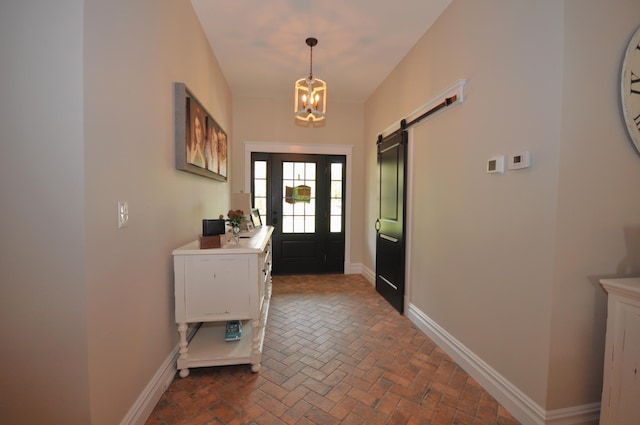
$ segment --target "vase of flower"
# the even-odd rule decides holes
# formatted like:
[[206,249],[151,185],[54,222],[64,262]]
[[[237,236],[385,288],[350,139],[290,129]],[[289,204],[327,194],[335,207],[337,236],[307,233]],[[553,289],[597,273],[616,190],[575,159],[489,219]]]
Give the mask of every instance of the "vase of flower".
[[240,243],[239,242],[240,227],[236,226],[233,226],[232,228],[232,232],[234,239],[236,243]]
[[244,217],[244,212],[241,210],[229,210],[227,214],[227,218],[226,222],[231,226],[234,239],[237,244],[239,241],[240,226]]

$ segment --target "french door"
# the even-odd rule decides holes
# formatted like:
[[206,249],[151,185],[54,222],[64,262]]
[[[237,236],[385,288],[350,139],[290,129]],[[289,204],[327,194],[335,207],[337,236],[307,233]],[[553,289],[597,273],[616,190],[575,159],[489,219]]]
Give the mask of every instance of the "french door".
[[343,273],[345,252],[345,204],[344,200],[346,180],[346,156],[336,155],[252,153],[252,191],[254,204],[267,224],[274,226],[273,241],[273,274]]
[[403,314],[405,289],[405,231],[406,161],[408,136],[406,129],[394,133],[383,139],[379,139],[377,146],[379,189],[379,205],[378,218],[376,222],[376,290],[395,308]]

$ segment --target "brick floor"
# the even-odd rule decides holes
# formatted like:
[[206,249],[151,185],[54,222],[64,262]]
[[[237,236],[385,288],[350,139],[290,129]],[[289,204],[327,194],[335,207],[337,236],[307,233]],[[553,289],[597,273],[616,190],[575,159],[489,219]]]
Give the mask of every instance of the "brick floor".
[[264,345],[262,368],[259,373],[252,373],[249,365],[228,366],[191,369],[188,378],[176,377],[162,397],[147,421],[147,425],[186,424],[193,425],[290,424],[313,425],[347,424],[388,425],[424,424],[441,425],[519,425],[517,421],[447,355],[405,317],[400,315],[377,294],[371,284],[359,275],[305,275],[301,276],[274,276],[272,297]]

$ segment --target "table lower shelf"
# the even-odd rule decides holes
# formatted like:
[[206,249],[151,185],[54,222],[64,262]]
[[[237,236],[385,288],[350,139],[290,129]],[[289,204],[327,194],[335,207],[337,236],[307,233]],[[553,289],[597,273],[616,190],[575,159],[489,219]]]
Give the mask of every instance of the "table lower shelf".
[[[243,320],[242,338],[237,341],[225,341],[226,322],[206,322],[202,324],[188,345],[188,352],[185,359],[178,357],[177,367],[180,371],[180,376],[184,377],[188,376],[188,368],[201,367],[230,365],[237,364],[252,364],[252,354],[253,330],[250,320]],[[254,369],[259,369],[259,358],[258,363],[254,365]]]

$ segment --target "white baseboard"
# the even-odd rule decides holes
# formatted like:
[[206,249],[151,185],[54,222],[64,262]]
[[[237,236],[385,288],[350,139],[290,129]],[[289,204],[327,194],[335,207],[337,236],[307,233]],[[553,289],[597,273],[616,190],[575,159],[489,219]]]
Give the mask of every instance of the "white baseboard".
[[545,419],[545,425],[598,425],[600,416],[600,403],[593,403],[590,404],[561,409],[558,409],[546,412]]
[[519,421],[524,425],[596,425],[599,417],[600,403],[595,403],[550,411],[546,411],[486,363],[420,310],[412,304],[409,304],[407,315],[409,319],[451,357],[471,376],[477,381],[503,406]]
[[144,425],[156,405],[164,392],[172,381],[176,372],[176,363],[178,351],[176,346],[152,378],[122,421],[120,425]]
[[359,263],[349,263],[345,262],[344,267],[344,274],[361,274],[361,266],[363,266]]
[[373,285],[375,286],[375,272],[372,270],[363,265],[362,264],[360,274],[362,274],[365,278],[368,281]]
[[[144,425],[150,415],[163,394],[174,379],[177,370],[176,363],[179,353],[179,345],[176,345],[157,371],[123,419],[119,425]],[[197,328],[190,328],[187,339],[190,340],[194,335]]]
[[368,281],[373,285],[375,285],[375,273],[371,270],[361,263],[354,263],[346,264],[345,262],[345,274],[359,274],[363,276]]

